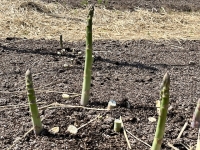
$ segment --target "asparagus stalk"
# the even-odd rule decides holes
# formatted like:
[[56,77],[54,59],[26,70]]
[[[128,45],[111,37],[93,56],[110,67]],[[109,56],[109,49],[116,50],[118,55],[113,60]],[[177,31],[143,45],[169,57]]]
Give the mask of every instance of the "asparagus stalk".
[[161,100],[160,108],[160,112],[157,125],[156,131],[153,143],[151,150],[160,150],[164,134],[165,129],[165,125],[167,116],[167,113],[169,101],[169,91],[170,81],[170,77],[168,73],[166,73],[163,78],[163,79],[160,95],[160,102]]
[[119,119],[115,119],[114,124],[114,131],[116,132],[120,132],[122,128],[122,122],[121,118]]
[[30,70],[27,70],[25,75],[26,81],[27,96],[28,96],[29,105],[32,117],[32,121],[35,134],[35,135],[39,135],[41,132],[43,128],[42,125],[38,109],[36,102],[35,92],[33,86],[32,78],[32,74],[31,74]]
[[60,36],[60,46],[62,50],[63,48],[63,39],[61,34]]
[[197,105],[194,112],[193,117],[191,124],[192,127],[195,128],[199,128],[198,136],[196,150],[199,150],[200,148],[200,98],[197,103]]
[[198,132],[198,136],[197,143],[196,150],[200,150],[200,128]]
[[94,12],[94,6],[91,6],[89,10],[89,12],[87,20],[86,37],[86,49],[85,60],[84,75],[82,91],[81,101],[80,104],[84,106],[88,104],[90,91],[91,81],[92,65],[93,60],[92,57],[92,19]]
[[197,105],[194,112],[192,122],[191,121],[191,126],[194,128],[199,128],[200,126],[200,98],[197,103]]

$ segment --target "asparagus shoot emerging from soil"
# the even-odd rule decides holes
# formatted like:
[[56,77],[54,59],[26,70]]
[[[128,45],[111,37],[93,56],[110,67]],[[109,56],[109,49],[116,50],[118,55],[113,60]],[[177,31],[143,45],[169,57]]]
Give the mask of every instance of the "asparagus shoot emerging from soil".
[[197,105],[194,112],[192,122],[191,121],[191,126],[194,128],[199,128],[200,126],[200,98],[197,103]]
[[25,75],[26,81],[26,85],[27,93],[29,104],[30,110],[32,117],[32,121],[35,134],[35,135],[39,135],[43,128],[42,125],[38,109],[36,102],[35,92],[33,86],[32,78],[32,74],[31,74],[30,70],[27,70]]
[[170,77],[168,73],[166,73],[163,78],[163,79],[160,95],[160,110],[157,126],[155,135],[153,143],[151,150],[160,150],[164,134],[165,129],[165,125],[166,121],[168,108],[169,100],[169,91],[170,81]]
[[198,136],[197,143],[196,150],[200,150],[200,129],[199,127]]
[[85,58],[84,75],[82,91],[81,102],[79,103],[84,106],[88,104],[89,98],[90,89],[91,83],[92,64],[93,60],[92,59],[92,19],[94,12],[94,6],[91,6],[89,10],[89,12],[87,20],[86,37],[86,51]]
[[199,150],[200,148],[200,99],[198,99],[197,105],[194,112],[193,117],[191,124],[192,127],[195,128],[199,128],[199,130],[197,142],[196,150]]
[[60,46],[62,50],[63,48],[63,42],[62,35],[60,35]]
[[120,132],[122,128],[122,122],[121,118],[119,119],[115,119],[114,124],[114,131],[116,132]]

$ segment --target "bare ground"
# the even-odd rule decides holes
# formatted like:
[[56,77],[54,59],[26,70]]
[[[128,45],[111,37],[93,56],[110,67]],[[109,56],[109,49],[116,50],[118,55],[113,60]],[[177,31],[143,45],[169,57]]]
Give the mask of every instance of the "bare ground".
[[[180,149],[185,150],[181,143],[194,146],[197,138],[197,130],[192,129],[189,124],[184,131],[180,141],[176,139],[185,122],[190,122],[197,100],[200,96],[198,89],[200,84],[199,73],[200,41],[163,42],[158,43],[145,40],[120,42],[111,40],[113,41],[98,41],[94,42],[94,53],[95,57],[93,67],[93,74],[90,103],[87,107],[100,108],[106,108],[108,100],[113,99],[117,101],[118,107],[116,111],[107,111],[87,110],[80,108],[48,108],[40,111],[45,128],[60,127],[60,131],[55,135],[46,133],[42,136],[35,138],[32,132],[25,137],[21,142],[17,142],[13,149],[67,149],[107,149],[126,149],[127,145],[123,134],[113,132],[113,120],[121,115],[127,130],[145,142],[151,145],[154,135],[156,123],[149,121],[149,117],[157,118],[155,103],[159,98],[159,90],[163,75],[168,71],[171,77],[170,98],[170,104],[171,108],[168,114],[163,149],[171,149],[166,145],[169,142]],[[1,60],[0,75],[1,85],[0,89],[1,93],[0,101],[1,107],[1,120],[0,127],[1,139],[1,148],[5,149],[12,145],[14,140],[20,137],[31,128],[31,123],[29,111],[27,106],[20,106],[27,103],[24,76],[26,70],[31,68],[38,102],[40,107],[56,102],[64,104],[79,105],[80,97],[72,98],[68,100],[63,99],[60,92],[73,93],[81,94],[84,60],[82,55],[78,55],[78,52],[84,52],[85,45],[84,42],[63,43],[66,50],[61,56],[56,53],[60,50],[58,41],[18,39],[8,38],[5,40],[1,40],[0,54]],[[74,136],[66,132],[68,125],[72,124],[78,127],[86,123],[97,116],[98,114],[102,115],[102,119],[97,120],[80,130],[76,136]],[[149,147],[143,144],[128,134],[131,145],[134,149],[149,149]],[[73,65],[65,69],[64,64]],[[126,105],[130,102],[130,108]],[[8,105],[17,105],[12,107]]]

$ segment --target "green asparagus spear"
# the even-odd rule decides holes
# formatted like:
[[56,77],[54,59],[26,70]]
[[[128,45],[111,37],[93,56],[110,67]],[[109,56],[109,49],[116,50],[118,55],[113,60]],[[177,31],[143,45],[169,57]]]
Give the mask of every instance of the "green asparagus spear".
[[199,98],[194,112],[193,117],[191,124],[192,127],[195,128],[199,128],[198,136],[196,150],[200,150],[200,100]]
[[89,10],[89,12],[87,20],[86,38],[86,49],[85,60],[84,75],[82,91],[81,101],[80,104],[84,106],[88,104],[90,91],[91,81],[92,65],[93,60],[92,57],[92,19],[94,12],[94,6],[91,6]]
[[63,39],[61,34],[60,36],[60,46],[62,50],[63,48]]
[[166,73],[163,78],[163,81],[160,94],[160,102],[161,100],[160,108],[160,112],[157,125],[156,131],[153,143],[151,150],[160,150],[164,134],[165,130],[165,126],[167,115],[169,100],[169,91],[170,81],[170,77],[168,73]]
[[29,105],[32,117],[32,121],[34,129],[35,135],[39,135],[43,129],[39,113],[38,108],[36,102],[35,92],[33,86],[32,78],[32,74],[31,74],[30,70],[27,70],[25,75],[26,81],[27,96],[28,96]]
[[191,125],[193,128],[199,128],[200,126],[200,98],[197,103],[197,105],[193,115],[193,117]]
[[114,124],[114,131],[116,132],[120,132],[122,127],[122,120],[120,119],[115,119]]

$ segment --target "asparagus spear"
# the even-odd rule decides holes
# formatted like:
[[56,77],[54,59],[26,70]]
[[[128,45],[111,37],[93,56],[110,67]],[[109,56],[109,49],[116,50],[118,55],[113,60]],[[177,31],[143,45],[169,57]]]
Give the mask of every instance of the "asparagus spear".
[[191,125],[193,128],[199,128],[200,126],[200,98],[197,103],[197,105],[193,115],[193,117]]
[[63,48],[63,39],[61,34],[60,36],[60,46],[62,50]]
[[197,143],[196,150],[199,150],[200,148],[200,100],[199,98],[194,112],[193,117],[191,124],[192,127],[195,128],[199,128],[198,135]]
[[121,118],[119,119],[115,119],[114,124],[114,131],[116,132],[120,132],[122,127],[122,122]]
[[32,78],[32,74],[31,74],[30,70],[27,70],[25,75],[26,81],[27,96],[28,96],[29,105],[32,117],[32,121],[35,134],[35,135],[39,135],[43,128],[42,125],[38,109],[36,102],[35,92],[33,86]]
[[82,91],[81,101],[80,104],[84,106],[88,104],[90,91],[91,81],[92,65],[93,60],[92,57],[92,19],[94,12],[94,6],[91,6],[89,10],[89,12],[87,20],[86,37],[86,49],[85,60],[84,75]]
[[170,77],[168,73],[166,73],[163,78],[163,79],[160,95],[161,104],[160,105],[160,112],[157,125],[156,131],[153,143],[151,150],[160,150],[164,134],[165,129],[165,125],[167,116],[168,105],[169,101],[169,91],[170,81]]

